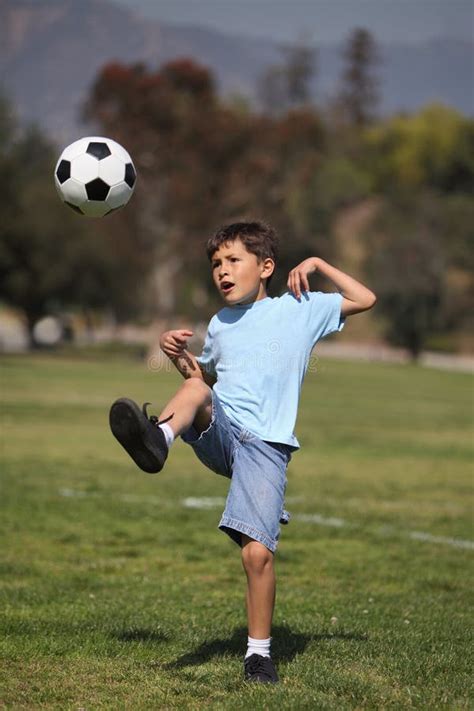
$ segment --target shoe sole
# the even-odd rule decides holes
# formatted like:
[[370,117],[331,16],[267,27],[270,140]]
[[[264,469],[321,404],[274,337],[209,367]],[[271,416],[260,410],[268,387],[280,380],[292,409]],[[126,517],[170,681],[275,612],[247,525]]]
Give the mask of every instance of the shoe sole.
[[126,398],[121,398],[112,405],[109,415],[110,428],[114,436],[140,469],[148,473],[157,473],[162,469],[166,456],[151,438],[149,431],[150,423],[135,402]]

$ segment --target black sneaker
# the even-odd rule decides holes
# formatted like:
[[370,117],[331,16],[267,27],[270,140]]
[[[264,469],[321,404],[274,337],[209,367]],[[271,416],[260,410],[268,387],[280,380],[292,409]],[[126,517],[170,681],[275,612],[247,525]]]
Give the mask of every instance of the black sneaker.
[[113,403],[109,415],[109,422],[112,433],[138,466],[147,473],[157,473],[162,469],[168,454],[168,448],[164,434],[159,425],[171,419],[173,415],[161,421],[155,416],[148,416],[146,409],[149,403],[144,403],[142,409],[133,401],[127,398],[120,398]]
[[265,683],[277,683],[279,680],[277,673],[271,658],[254,653],[244,660],[244,673],[246,681]]

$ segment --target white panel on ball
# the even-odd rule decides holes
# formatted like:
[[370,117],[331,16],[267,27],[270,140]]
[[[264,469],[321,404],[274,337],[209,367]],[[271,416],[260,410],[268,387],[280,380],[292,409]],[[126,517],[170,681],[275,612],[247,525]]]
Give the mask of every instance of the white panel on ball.
[[71,163],[71,177],[81,181],[82,182],[87,183],[98,177],[99,171],[99,163],[97,158],[88,154],[84,154],[75,158]]
[[126,163],[133,162],[128,152],[118,143],[110,138],[100,139],[106,142],[110,149],[112,153],[116,155]]
[[60,159],[72,161],[76,157],[85,153],[90,139],[86,138],[83,138],[76,141],[65,148]]
[[106,201],[110,209],[115,209],[126,204],[130,198],[132,194],[133,190],[124,182],[119,184],[112,187],[111,188],[108,194]]
[[103,217],[106,213],[110,211],[109,205],[104,201],[88,201],[80,207],[85,215],[91,217]]
[[79,206],[87,201],[87,195],[85,185],[71,178],[63,183],[60,188],[60,195],[62,192],[63,199],[77,206]]
[[111,155],[99,161],[99,177],[109,185],[112,186],[124,180],[125,176],[125,164],[120,158],[115,155]]

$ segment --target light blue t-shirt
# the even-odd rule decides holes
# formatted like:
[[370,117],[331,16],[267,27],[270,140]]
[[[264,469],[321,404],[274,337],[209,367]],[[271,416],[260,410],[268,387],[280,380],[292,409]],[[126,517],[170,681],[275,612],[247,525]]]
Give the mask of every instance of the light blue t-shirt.
[[338,293],[311,292],[303,293],[300,302],[288,291],[280,297],[267,297],[249,304],[223,308],[210,320],[202,353],[197,359],[207,372],[217,378],[214,388],[228,417],[263,440],[287,444],[299,448],[294,432],[301,386],[307,369],[312,349],[318,341],[333,332],[342,330],[344,323],[341,313],[342,295]]

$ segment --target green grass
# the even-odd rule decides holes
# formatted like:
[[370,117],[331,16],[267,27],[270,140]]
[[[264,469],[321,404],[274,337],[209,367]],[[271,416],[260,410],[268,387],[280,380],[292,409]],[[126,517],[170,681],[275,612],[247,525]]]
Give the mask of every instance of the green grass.
[[[111,357],[109,361],[51,357],[5,357],[1,360],[3,412],[1,511],[2,540],[1,555],[0,708],[11,709],[342,709],[472,709],[470,694],[473,550],[449,545],[449,539],[472,541],[472,383],[469,376],[405,366],[322,361],[318,373],[307,374],[297,428],[302,447],[289,465],[288,508],[295,517],[284,529],[276,561],[278,588],[272,647],[282,681],[275,688],[248,686],[241,679],[246,637],[243,576],[238,548],[216,529],[222,506],[199,510],[182,505],[185,497],[225,497],[227,481],[205,469],[181,440],[175,444],[164,472],[153,478],[135,468],[110,435],[107,424],[108,404],[121,394],[162,405],[180,383],[179,375],[153,372],[140,363]],[[413,540],[413,530],[442,538],[436,542]],[[331,517],[344,520],[344,526],[323,525]],[[323,517],[312,522],[298,517],[307,514]]]

